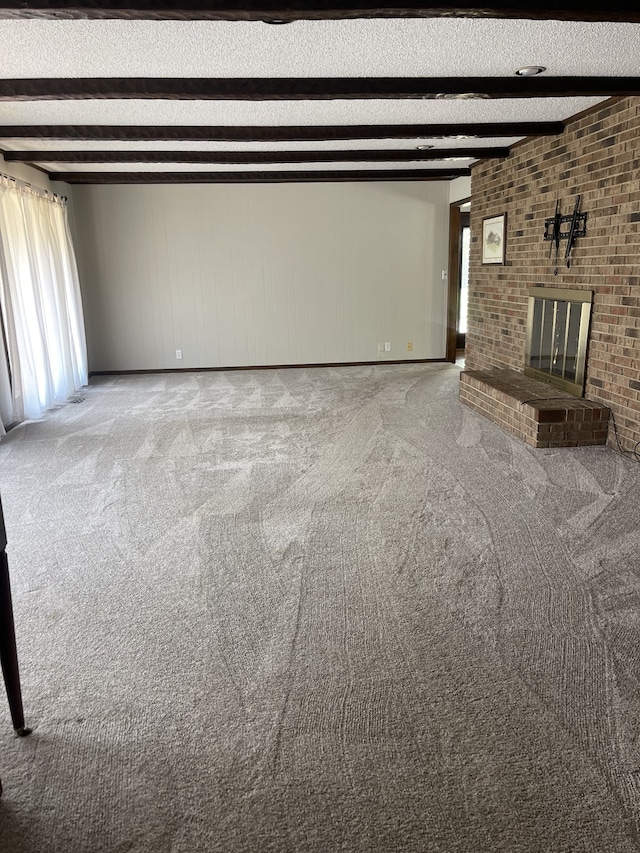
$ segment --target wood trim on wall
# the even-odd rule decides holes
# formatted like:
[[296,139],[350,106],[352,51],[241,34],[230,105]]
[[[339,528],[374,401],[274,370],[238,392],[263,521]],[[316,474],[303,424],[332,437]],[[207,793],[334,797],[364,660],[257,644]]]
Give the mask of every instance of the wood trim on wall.
[[412,364],[445,363],[446,359],[399,359],[395,360],[357,361],[289,364],[238,366],[202,367],[188,368],[169,368],[126,370],[89,371],[89,377],[97,376],[120,375],[163,374],[198,372],[241,371],[260,370],[324,368],[340,367]]

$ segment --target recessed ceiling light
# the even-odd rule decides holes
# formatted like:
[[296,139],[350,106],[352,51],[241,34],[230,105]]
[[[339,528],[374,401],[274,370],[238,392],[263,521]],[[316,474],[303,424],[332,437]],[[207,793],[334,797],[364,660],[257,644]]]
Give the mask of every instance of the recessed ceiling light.
[[291,20],[272,18],[274,19],[264,19],[262,22],[271,25],[286,25],[292,23]]
[[529,77],[534,76],[546,71],[546,68],[542,66],[525,66],[520,68],[515,72],[517,76],[525,77]]
[[434,146],[429,144],[422,144],[417,146],[416,147],[417,150],[429,150],[434,148]]

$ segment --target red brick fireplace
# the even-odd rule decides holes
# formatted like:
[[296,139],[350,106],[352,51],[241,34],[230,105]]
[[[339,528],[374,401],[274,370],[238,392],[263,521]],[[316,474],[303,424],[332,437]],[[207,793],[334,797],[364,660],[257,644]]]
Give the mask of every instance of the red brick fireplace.
[[[472,170],[471,228],[472,232],[466,365],[461,382],[461,398],[476,409],[488,403],[479,399],[478,372],[514,371],[511,385],[523,382],[529,293],[532,286],[583,291],[593,295],[589,346],[586,360],[584,400],[567,400],[564,414],[549,415],[539,397],[571,397],[556,387],[546,384],[531,394],[520,388],[511,388],[512,423],[501,423],[511,429],[533,397],[543,433],[554,434],[549,443],[563,440],[550,424],[563,424],[567,444],[603,441],[603,413],[614,412],[621,443],[631,450],[640,438],[640,97],[606,101],[601,107],[568,122],[562,135],[523,141],[506,159],[480,162]],[[562,261],[562,243],[557,276],[555,258],[549,258],[549,243],[544,241],[545,219],[553,215],[558,200],[563,213],[571,213],[576,196],[581,194],[581,210],[588,214],[587,234],[575,241],[569,269]],[[506,213],[505,265],[481,264],[482,219]],[[507,392],[497,380],[487,387],[486,397],[495,402],[493,419],[500,422],[497,414]],[[581,442],[577,436],[586,434],[584,424],[593,419],[594,436]],[[613,429],[609,429],[608,444],[615,443]],[[535,418],[529,410],[526,416],[535,423]],[[538,436],[539,447],[545,442]]]

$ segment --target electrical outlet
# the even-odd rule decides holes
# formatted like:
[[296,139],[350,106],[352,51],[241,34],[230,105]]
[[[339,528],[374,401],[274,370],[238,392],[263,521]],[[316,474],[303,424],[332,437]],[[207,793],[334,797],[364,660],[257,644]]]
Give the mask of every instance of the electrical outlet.
[[178,349],[176,351],[176,359],[178,360],[182,359],[182,350]]
[[384,351],[386,352],[390,352],[391,350],[391,343],[389,342],[385,342],[384,347]]
[[411,352],[413,349],[413,344],[412,342],[408,342],[407,345],[407,351]]

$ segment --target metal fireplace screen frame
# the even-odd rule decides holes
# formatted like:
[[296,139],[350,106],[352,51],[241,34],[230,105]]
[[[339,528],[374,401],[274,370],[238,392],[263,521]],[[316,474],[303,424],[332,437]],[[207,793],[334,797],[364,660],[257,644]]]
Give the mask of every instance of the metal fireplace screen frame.
[[529,290],[529,299],[524,373],[557,386],[570,394],[581,397],[584,392],[588,335],[593,296],[593,292],[568,289],[535,287]]

